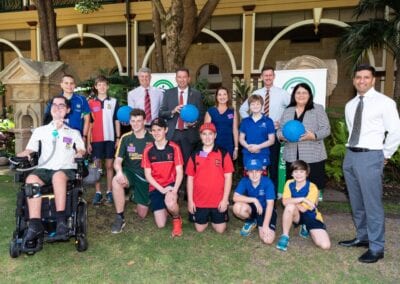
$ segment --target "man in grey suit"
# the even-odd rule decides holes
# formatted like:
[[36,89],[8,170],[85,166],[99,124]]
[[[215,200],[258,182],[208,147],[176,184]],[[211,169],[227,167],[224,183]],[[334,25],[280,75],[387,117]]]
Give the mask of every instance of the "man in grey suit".
[[[203,106],[201,93],[189,86],[190,80],[189,70],[186,68],[179,68],[176,72],[176,81],[178,85],[177,87],[170,89],[165,92],[159,113],[159,116],[167,121],[168,127],[167,139],[175,142],[180,146],[184,159],[185,165],[191,153],[199,141],[200,140],[199,133],[199,125],[203,122],[205,111]],[[196,106],[199,111],[199,116],[196,122],[190,123],[183,122],[180,118],[180,110],[187,104],[192,104]]]

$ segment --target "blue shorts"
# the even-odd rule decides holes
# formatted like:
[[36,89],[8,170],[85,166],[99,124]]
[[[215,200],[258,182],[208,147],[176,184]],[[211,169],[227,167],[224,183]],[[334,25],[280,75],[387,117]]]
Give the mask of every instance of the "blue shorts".
[[300,212],[300,218],[298,223],[293,223],[297,226],[303,224],[305,225],[308,231],[312,230],[313,229],[321,229],[326,230],[326,225],[322,222],[306,214]]
[[102,142],[93,142],[91,143],[92,147],[92,154],[91,154],[94,160],[113,159],[115,154],[115,142],[113,141],[104,141]]
[[[264,222],[266,208],[263,208],[263,212],[260,216],[257,212],[257,209],[253,202],[248,204],[249,205],[251,209],[251,213],[249,218],[247,219],[252,220],[256,219],[257,221],[257,225],[258,227],[262,227]],[[275,209],[273,209],[270,222],[269,224],[269,228],[274,231],[275,231],[276,228],[277,214]]]
[[214,224],[220,224],[228,222],[229,220],[228,210],[225,210],[227,211],[221,213],[217,208],[196,208],[196,212],[193,214],[189,213],[189,221],[194,223],[203,225],[208,223],[210,221]]
[[165,194],[163,194],[159,191],[156,188],[156,190],[149,192],[150,206],[151,209],[153,213],[154,212],[158,210],[161,210],[166,208],[164,200],[165,198]]

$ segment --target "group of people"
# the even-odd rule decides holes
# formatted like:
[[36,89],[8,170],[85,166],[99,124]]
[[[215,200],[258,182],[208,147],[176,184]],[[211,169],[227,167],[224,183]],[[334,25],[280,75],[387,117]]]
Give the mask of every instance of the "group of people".
[[[297,84],[291,94],[273,85],[275,74],[273,67],[265,67],[260,75],[264,86],[252,94],[241,106],[239,112],[242,119],[240,123],[232,104],[232,97],[225,87],[218,88],[215,95],[215,106],[205,110],[200,92],[190,87],[189,69],[181,68],[176,71],[177,87],[164,91],[150,86],[151,72],[149,68],[140,68],[138,75],[140,86],[128,93],[128,103],[133,109],[130,115],[130,131],[121,135],[121,128],[117,118],[118,102],[107,95],[108,85],[107,79],[101,76],[95,80],[96,96],[88,100],[74,93],[75,81],[70,75],[64,75],[61,84],[63,94],[53,98],[47,109],[53,117],[50,123],[35,130],[25,151],[17,155],[24,156],[38,149],[38,141],[49,146],[54,139],[65,157],[62,161],[56,156],[28,176],[27,183],[53,183],[56,201],[57,221],[57,235],[65,235],[65,214],[61,196],[65,195],[66,181],[70,179],[72,143],[81,155],[87,150],[99,165],[104,159],[107,179],[106,203],[115,205],[116,215],[111,229],[112,233],[121,233],[125,225],[125,189],[132,189],[132,200],[137,204],[137,214],[144,219],[151,209],[157,227],[163,228],[171,215],[173,224],[172,237],[182,236],[182,221],[178,199],[179,193],[185,189],[190,220],[198,232],[204,231],[210,222],[215,231],[224,233],[229,219],[228,210],[234,168],[232,160],[238,159],[239,143],[242,149],[245,174],[235,189],[233,196],[233,214],[245,222],[239,234],[246,237],[257,227],[261,241],[267,244],[274,243],[277,218],[276,203],[280,143],[284,143],[283,157],[286,162],[287,181],[283,191],[282,233],[275,247],[286,252],[290,238],[289,234],[292,224],[299,225],[300,236],[312,239],[319,248],[329,249],[331,245],[318,205],[319,190],[325,188],[325,161],[327,157],[323,139],[330,135],[329,120],[322,106],[314,103],[311,87],[304,83]],[[353,83],[358,95],[346,105],[346,121],[350,134],[348,148],[343,167],[350,198],[357,235],[355,239],[338,243],[344,246],[368,246],[369,250],[358,259],[362,262],[375,262],[384,257],[384,219],[382,201],[382,172],[385,161],[393,155],[400,143],[400,122],[395,102],[375,90],[375,69],[368,65],[361,65],[355,70]],[[28,199],[30,219],[25,241],[44,234],[40,222],[40,197]],[[294,119],[302,122],[306,130],[298,142],[288,142],[282,133],[282,126],[288,121]],[[184,122],[179,114],[185,104],[194,104],[199,111],[199,118],[193,123]],[[101,204],[103,197],[98,182],[93,205]],[[43,152],[39,164],[49,158],[49,153]],[[363,105],[363,115],[359,114],[359,100]]]

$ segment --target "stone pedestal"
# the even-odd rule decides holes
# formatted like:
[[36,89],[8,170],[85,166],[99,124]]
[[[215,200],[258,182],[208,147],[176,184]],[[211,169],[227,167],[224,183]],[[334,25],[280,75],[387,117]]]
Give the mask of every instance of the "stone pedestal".
[[31,135],[31,130],[41,125],[43,118],[45,104],[50,98],[60,93],[61,89],[59,85],[62,77],[66,73],[68,67],[62,62],[39,62],[24,58],[15,58],[0,74],[0,79],[7,87],[7,95],[13,107],[15,127],[15,147],[17,153],[25,149],[27,143]]
[[276,70],[285,70],[292,69],[290,70],[299,69],[317,69],[322,68],[327,69],[327,91],[326,93],[327,97],[331,95],[333,91],[336,87],[338,79],[338,70],[337,61],[334,59],[325,59],[323,60],[313,56],[307,55],[302,55],[304,56],[299,56],[292,59],[288,61],[278,61],[276,64]]

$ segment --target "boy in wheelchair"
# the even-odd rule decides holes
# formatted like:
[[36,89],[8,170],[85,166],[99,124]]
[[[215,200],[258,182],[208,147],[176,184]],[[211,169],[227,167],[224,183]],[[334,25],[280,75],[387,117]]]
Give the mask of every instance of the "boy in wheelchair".
[[25,150],[17,154],[17,157],[30,157],[31,153],[39,151],[40,146],[41,152],[38,163],[38,167],[31,172],[27,177],[25,181],[25,193],[29,215],[28,227],[23,237],[22,244],[22,251],[39,251],[42,247],[44,233],[44,229],[41,218],[42,201],[41,194],[41,186],[50,185],[53,187],[57,223],[55,240],[68,240],[68,228],[65,211],[66,207],[67,185],[68,180],[75,180],[77,165],[74,159],[83,156],[85,152],[85,146],[79,131],[75,130],[64,124],[64,117],[69,113],[70,109],[69,101],[64,96],[57,96],[52,99],[51,106],[51,112],[53,119],[49,124],[36,128],[33,133],[27,145]]

